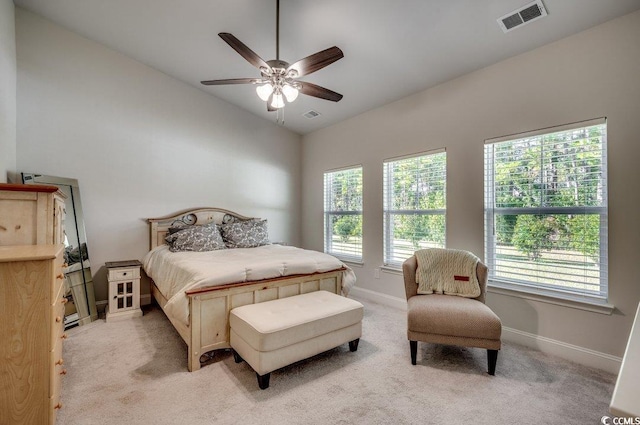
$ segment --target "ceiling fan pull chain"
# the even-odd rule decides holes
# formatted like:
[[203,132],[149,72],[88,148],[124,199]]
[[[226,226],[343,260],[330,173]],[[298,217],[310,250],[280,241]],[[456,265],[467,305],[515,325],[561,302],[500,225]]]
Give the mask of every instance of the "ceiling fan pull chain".
[[284,109],[286,108],[278,108],[276,112],[276,123],[283,126],[284,124],[284,113],[285,115]]
[[275,110],[276,114],[276,123],[279,125],[284,125],[284,108],[279,108]]

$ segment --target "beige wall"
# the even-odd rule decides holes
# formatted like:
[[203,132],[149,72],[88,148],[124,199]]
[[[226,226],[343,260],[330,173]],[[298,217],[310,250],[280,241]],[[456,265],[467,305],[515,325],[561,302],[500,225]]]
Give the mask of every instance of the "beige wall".
[[21,8],[16,8],[18,136],[17,165],[19,171],[74,178],[79,180],[98,301],[106,299],[105,262],[142,258],[148,250],[148,229],[144,218],[161,216],[191,207],[215,206],[233,210],[245,215],[268,218],[271,239],[297,244],[299,240],[300,216],[301,145],[299,136],[271,122],[257,117],[103,46],[74,34]]
[[14,174],[16,167],[16,47],[15,38],[14,5],[12,0],[0,0],[0,182],[7,182]]
[[355,164],[364,166],[364,267],[355,267],[359,287],[393,297],[404,298],[401,275],[384,272],[376,279],[373,271],[382,264],[382,161],[387,158],[446,147],[448,163],[447,247],[471,250],[482,257],[484,250],[483,209],[483,143],[485,139],[599,117],[608,117],[609,167],[609,209],[610,302],[618,308],[611,316],[490,293],[488,303],[499,315],[507,327],[614,356],[622,356],[640,295],[638,272],[640,229],[640,190],[636,187],[640,181],[640,118],[640,12],[636,12],[581,33],[459,78],[303,137],[303,245],[312,249],[323,250],[323,171]]

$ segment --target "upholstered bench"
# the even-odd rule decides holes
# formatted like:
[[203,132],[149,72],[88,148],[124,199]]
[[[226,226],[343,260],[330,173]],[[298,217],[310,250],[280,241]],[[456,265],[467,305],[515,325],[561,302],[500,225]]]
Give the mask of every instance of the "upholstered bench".
[[269,385],[270,373],[275,370],[349,342],[350,351],[356,351],[362,330],[363,306],[357,301],[325,291],[317,291],[280,299],[237,307],[230,311],[230,344],[234,351],[234,358],[237,364],[244,359],[256,371],[260,389],[266,389]]

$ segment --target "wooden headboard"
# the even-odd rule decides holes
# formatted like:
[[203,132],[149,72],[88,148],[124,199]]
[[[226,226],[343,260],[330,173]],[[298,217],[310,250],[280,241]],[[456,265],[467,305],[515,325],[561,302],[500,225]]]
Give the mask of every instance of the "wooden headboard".
[[250,217],[246,217],[231,211],[219,208],[196,208],[175,213],[164,217],[147,219],[150,225],[150,249],[154,249],[158,246],[165,244],[165,237],[168,232],[168,228],[175,224],[180,223],[191,225],[203,225],[211,223],[221,224],[237,220],[243,221],[253,219]]

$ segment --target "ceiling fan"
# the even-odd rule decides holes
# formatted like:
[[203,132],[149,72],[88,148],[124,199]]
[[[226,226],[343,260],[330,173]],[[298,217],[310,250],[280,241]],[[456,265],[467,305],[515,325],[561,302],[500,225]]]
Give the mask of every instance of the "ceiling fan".
[[340,101],[343,95],[320,86],[296,79],[319,70],[344,57],[343,51],[335,46],[316,53],[290,64],[279,59],[279,6],[280,0],[277,0],[276,11],[276,59],[265,61],[232,34],[223,32],[218,34],[223,40],[252,65],[260,70],[261,78],[244,78],[201,81],[202,85],[257,84],[256,91],[261,100],[267,102],[267,111],[275,111],[285,106],[285,99],[289,104],[296,99],[299,93],[336,102]]

